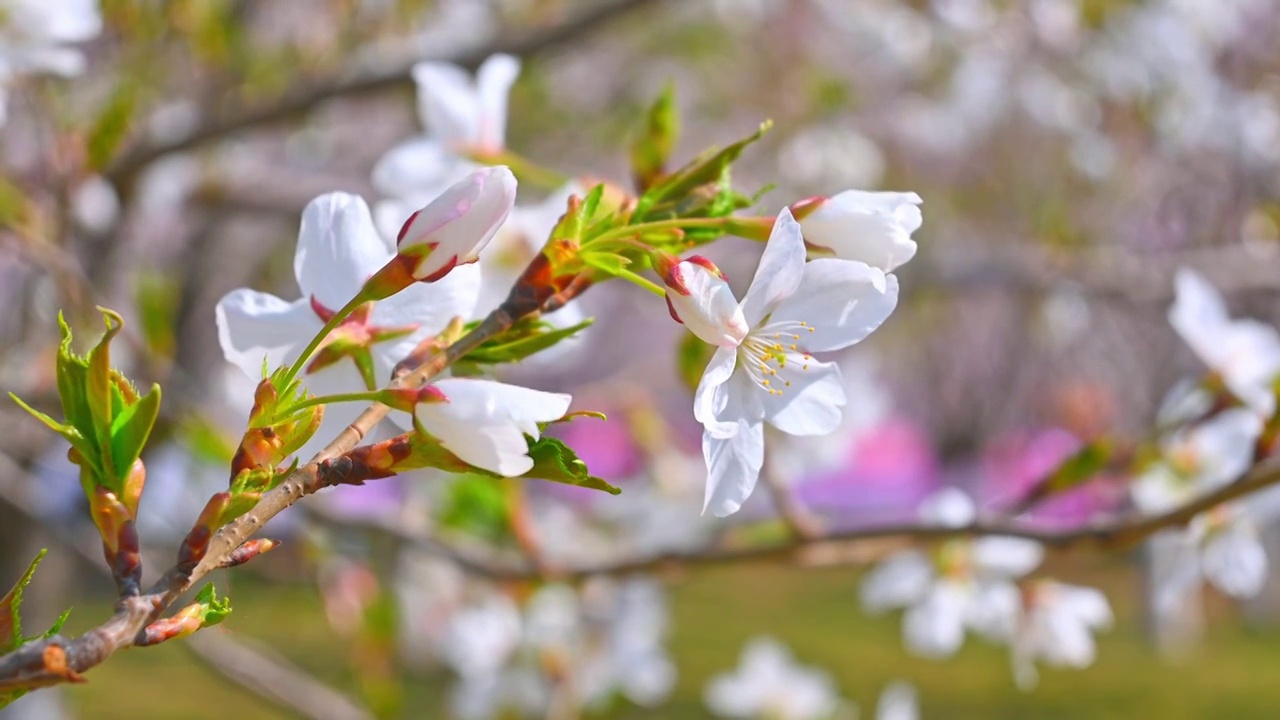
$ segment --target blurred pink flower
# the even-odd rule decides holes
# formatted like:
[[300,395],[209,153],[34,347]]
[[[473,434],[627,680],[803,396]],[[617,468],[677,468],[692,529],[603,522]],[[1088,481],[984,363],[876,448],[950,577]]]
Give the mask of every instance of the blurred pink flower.
[[[1081,441],[1070,433],[1059,428],[1013,431],[992,439],[980,453],[981,479],[977,488],[981,506],[1003,507],[1017,502],[1041,480],[1081,447]],[[1040,504],[1028,516],[1041,524],[1061,527],[1078,525],[1087,521],[1098,513],[1114,508],[1123,494],[1110,484],[1102,481],[1092,481]]]

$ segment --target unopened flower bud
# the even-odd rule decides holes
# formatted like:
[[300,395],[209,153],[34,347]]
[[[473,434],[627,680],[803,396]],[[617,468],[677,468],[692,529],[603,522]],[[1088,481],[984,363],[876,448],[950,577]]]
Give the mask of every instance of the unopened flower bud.
[[664,275],[664,281],[668,287],[666,298],[672,318],[683,324],[699,338],[713,345],[724,347],[735,347],[742,341],[749,329],[740,307],[723,273],[707,259],[700,256],[693,256],[671,267]]

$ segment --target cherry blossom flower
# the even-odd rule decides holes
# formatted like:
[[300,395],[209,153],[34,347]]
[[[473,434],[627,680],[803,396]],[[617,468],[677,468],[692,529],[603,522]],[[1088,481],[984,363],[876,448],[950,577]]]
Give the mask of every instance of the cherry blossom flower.
[[570,395],[543,392],[489,380],[465,378],[444,378],[430,385],[439,394],[433,401],[418,403],[414,413],[421,427],[439,440],[444,447],[469,464],[505,476],[517,476],[529,471],[533,466],[525,436],[539,437],[539,423],[560,419],[567,413],[571,400]]
[[[910,650],[925,657],[940,658],[951,656],[962,645],[966,629],[991,637],[1005,636],[1012,625],[1014,607],[1009,603],[990,603],[991,599],[1016,597],[1017,590],[1012,580],[1024,576],[1041,563],[1043,548],[1033,541],[1003,536],[990,536],[972,540],[958,539],[945,542],[931,555],[915,549],[904,550],[892,555],[869,573],[863,582],[861,596],[864,607],[873,613],[895,608],[906,608],[903,623],[904,641]],[[972,501],[960,491],[949,487],[926,499],[919,509],[921,522],[958,528],[973,521],[976,513]]]
[[583,587],[583,611],[587,618],[595,620],[595,640],[590,651],[581,654],[577,660],[575,676],[577,686],[587,706],[605,707],[616,692],[641,707],[656,707],[672,693],[676,679],[676,669],[664,645],[669,626],[669,619],[663,587],[656,581],[641,576],[619,581],[595,577]]
[[838,366],[817,360],[809,353],[837,350],[861,341],[882,323],[897,305],[897,279],[863,263],[836,259],[820,259],[806,264],[800,226],[786,209],[778,217],[752,283],[742,302],[738,303],[722,274],[710,262],[695,257],[673,266],[666,276],[670,313],[699,338],[719,347],[703,374],[695,398],[695,416],[704,426],[703,449],[709,475],[703,510],[722,517],[736,512],[753,490],[763,461],[763,422],[791,435],[824,435],[839,428],[846,399]]
[[418,87],[418,108],[421,121],[428,131],[391,149],[376,163],[372,176],[375,187],[390,198],[374,208],[379,227],[392,235],[414,207],[419,207],[480,166],[466,157],[467,153],[493,154],[504,149],[508,93],[519,71],[519,61],[508,55],[493,55],[481,65],[473,82],[465,69],[447,63],[425,62],[414,67],[413,75]]
[[[1204,579],[1228,595],[1239,598],[1251,597],[1261,591],[1269,565],[1257,528],[1257,497],[1220,505],[1194,518],[1186,530],[1163,530],[1160,548],[1177,561],[1160,563],[1164,571],[1157,576],[1155,601],[1159,612],[1171,612],[1188,592],[1193,592]],[[1177,431],[1163,443],[1163,458],[1145,470],[1131,485],[1132,500],[1140,511],[1150,514],[1162,514],[1236,480],[1250,467],[1262,423],[1250,409],[1236,408],[1222,412],[1199,425]]]
[[1178,271],[1175,281],[1176,297],[1169,311],[1169,322],[1192,350],[1211,370],[1220,375],[1227,388],[1242,401],[1264,418],[1270,418],[1276,411],[1276,392],[1274,384],[1280,376],[1280,333],[1267,324],[1251,319],[1232,320],[1228,314],[1223,300],[1209,283],[1192,270],[1184,268]]
[[[395,256],[393,246],[374,229],[368,208],[362,199],[342,192],[318,196],[304,209],[293,270],[303,297],[291,302],[266,293],[242,288],[225,295],[217,304],[216,317],[220,344],[227,359],[253,379],[261,379],[264,359],[270,368],[293,362],[330,316],[358,294],[367,279]],[[304,383],[310,393],[322,395],[351,392],[374,387],[390,378],[393,367],[422,340],[440,332],[454,316],[470,317],[480,288],[478,268],[466,267],[433,284],[416,283],[388,299],[360,307],[335,330],[305,368]],[[320,431],[300,453],[306,457],[353,420],[363,408],[353,403],[328,405]]]
[[898,680],[890,683],[882,691],[877,704],[876,715],[876,720],[918,720],[919,716],[918,698],[916,689],[908,683]]
[[82,74],[86,62],[80,51],[66,45],[92,39],[102,31],[102,19],[97,0],[9,0],[4,3],[0,23],[0,125],[6,120],[6,87],[12,79],[23,74],[46,73],[67,77]]
[[767,718],[771,720],[826,720],[838,712],[843,704],[832,679],[822,670],[799,665],[785,646],[771,638],[763,637],[752,640],[743,650],[738,670],[714,677],[704,691],[704,702],[714,715],[729,718]]
[[916,193],[878,192],[849,190],[828,198],[819,198],[797,204],[796,214],[799,219],[805,240],[811,246],[828,251],[838,258],[862,262],[888,273],[910,260],[916,254],[917,244],[910,236],[922,225],[921,199]]
[[1050,580],[1040,580],[1026,584],[1021,595],[1020,611],[1012,640],[1012,651],[1015,679],[1023,689],[1030,689],[1039,681],[1034,662],[1039,659],[1052,667],[1085,668],[1094,662],[1097,648],[1092,633],[1110,628],[1113,623],[1113,615],[1105,595],[1097,589],[1072,585]]

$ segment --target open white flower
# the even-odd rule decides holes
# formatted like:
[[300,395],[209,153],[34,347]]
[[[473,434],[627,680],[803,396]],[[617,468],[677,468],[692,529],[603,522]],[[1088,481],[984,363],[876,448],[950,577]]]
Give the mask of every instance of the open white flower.
[[1095,661],[1096,649],[1093,633],[1111,628],[1113,615],[1106,597],[1099,590],[1048,580],[1040,580],[1028,584],[1023,593],[1018,621],[1012,642],[1012,651],[1015,679],[1023,689],[1033,688],[1039,678],[1034,664],[1038,659],[1051,666],[1074,668],[1088,667]]
[[595,621],[594,643],[590,643],[590,650],[579,657],[575,670],[575,683],[587,707],[607,707],[611,699],[619,693],[641,707],[653,707],[662,703],[673,691],[676,679],[676,669],[664,646],[669,623],[663,585],[651,579],[637,577],[622,581],[594,578],[584,585],[582,593],[585,615]]
[[82,42],[96,37],[102,31],[102,19],[97,0],[8,0],[0,5],[0,125],[6,120],[5,87],[13,77],[25,74],[48,73],[65,77],[77,76],[83,72],[85,63],[82,53],[68,44]]
[[525,436],[540,437],[539,423],[560,419],[565,415],[571,402],[571,395],[543,392],[489,380],[466,378],[445,378],[432,383],[431,387],[438,393],[436,401],[418,403],[414,413],[421,427],[440,441],[442,445],[460,459],[476,467],[508,477],[519,476],[533,468]]
[[[1260,539],[1254,510],[1255,498],[1220,505],[1194,518],[1186,530],[1168,530],[1161,532],[1161,548],[1179,559],[1156,578],[1155,599],[1157,612],[1168,614],[1181,604],[1187,593],[1195,592],[1204,579],[1228,595],[1239,598],[1251,597],[1261,591],[1269,565]],[[1238,479],[1250,467],[1263,423],[1251,409],[1233,408],[1222,412],[1202,423],[1175,433],[1163,445],[1163,458],[1151,466],[1130,485],[1134,504],[1145,514],[1165,513]]]
[[830,251],[838,258],[862,262],[887,272],[892,272],[915,256],[918,244],[910,237],[922,224],[921,199],[916,193],[873,192],[849,190],[830,197],[802,203],[797,211],[805,240],[812,246]]
[[418,105],[421,118],[431,135],[455,153],[461,154],[467,151],[490,153],[504,149],[509,92],[520,72],[520,61],[511,55],[495,54],[479,65],[474,80],[465,69],[453,64],[438,62],[421,62],[411,71],[418,88]]
[[1219,374],[1229,390],[1261,416],[1267,419],[1277,412],[1273,384],[1280,375],[1280,334],[1270,325],[1251,319],[1232,320],[1228,314],[1223,300],[1209,283],[1192,270],[1181,268],[1176,275],[1176,298],[1169,311],[1169,322],[1194,352],[1210,369]]
[[418,87],[418,104],[420,119],[427,131],[389,150],[375,165],[372,176],[375,187],[390,198],[374,208],[379,228],[393,235],[413,208],[419,207],[480,166],[466,157],[469,153],[492,154],[504,150],[508,92],[519,72],[519,61],[509,55],[493,55],[481,65],[474,81],[465,69],[448,63],[424,62],[414,67],[413,75]]
[[736,512],[753,490],[763,461],[763,422],[767,422],[785,433],[802,436],[827,434],[839,428],[845,398],[843,382],[836,364],[817,361],[810,353],[837,350],[861,341],[882,323],[897,305],[897,279],[863,263],[836,259],[821,259],[807,263],[799,225],[786,209],[778,217],[749,290],[741,303],[736,302],[727,282],[710,263],[695,258],[678,263],[666,276],[671,314],[702,340],[719,347],[705,370],[695,396],[695,417],[704,425],[703,450],[709,473],[704,508],[722,517]]
[[759,718],[771,720],[825,720],[832,717],[842,705],[833,681],[826,673],[818,669],[799,665],[785,646],[772,638],[756,638],[743,649],[739,667],[735,672],[718,675],[706,687],[703,700],[714,715],[729,718]]
[[[315,198],[303,212],[293,270],[303,297],[291,302],[256,290],[238,289],[221,298],[215,310],[220,344],[227,359],[255,380],[261,378],[264,359],[271,368],[293,362],[330,315],[358,294],[366,279],[394,257],[394,247],[374,229],[368,208],[361,198],[344,193],[332,193]],[[392,368],[425,338],[440,332],[454,316],[470,317],[479,291],[479,269],[467,266],[434,284],[413,284],[397,295],[358,309],[332,333],[308,365],[302,380],[311,394],[322,395],[359,391],[389,380]],[[299,452],[304,458],[352,421],[363,408],[351,402],[326,406],[323,424],[313,440]]]
[[[915,549],[904,550],[890,556],[867,575],[860,590],[864,607],[874,613],[896,608],[907,608],[903,620],[904,641],[910,650],[925,657],[940,658],[950,656],[962,645],[966,629],[997,639],[1006,638],[1013,627],[1016,610],[1017,587],[1010,581],[1026,575],[1043,561],[1043,548],[1036,542],[1013,537],[992,536],[971,540],[958,539],[945,542],[931,555]],[[975,514],[971,501],[958,491],[948,489],[935,494],[921,504],[920,515],[924,523],[955,527],[969,523]]]

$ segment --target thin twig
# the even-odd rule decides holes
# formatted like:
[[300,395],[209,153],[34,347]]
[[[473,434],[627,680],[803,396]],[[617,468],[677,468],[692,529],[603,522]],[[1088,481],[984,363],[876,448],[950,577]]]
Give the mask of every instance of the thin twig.
[[[284,95],[268,105],[247,108],[210,120],[175,138],[136,145],[119,156],[104,173],[115,184],[126,183],[141,169],[164,155],[192,149],[246,129],[282,122],[300,115],[333,98],[365,94],[411,84],[411,68],[424,57],[392,68],[365,72],[337,78],[320,79]],[[613,0],[600,4],[565,22],[515,41],[500,42],[442,59],[467,68],[475,69],[489,56],[496,53],[507,53],[519,56],[529,56],[574,39],[626,13],[655,2],[655,0]]]

